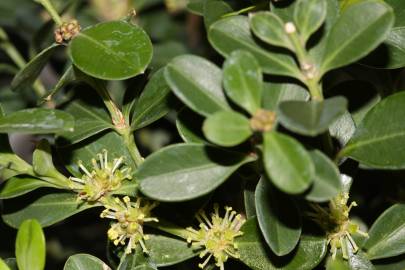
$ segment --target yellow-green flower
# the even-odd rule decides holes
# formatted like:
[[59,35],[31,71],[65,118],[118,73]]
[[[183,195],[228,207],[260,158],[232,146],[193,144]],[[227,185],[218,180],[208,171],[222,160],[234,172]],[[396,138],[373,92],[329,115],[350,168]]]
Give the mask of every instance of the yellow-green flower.
[[233,211],[231,207],[225,207],[226,212],[224,217],[220,217],[218,205],[214,205],[214,213],[208,218],[204,211],[200,211],[196,216],[197,220],[200,222],[198,231],[192,228],[187,228],[190,234],[187,240],[194,247],[202,247],[203,249],[200,254],[200,259],[208,255],[208,256],[203,263],[199,264],[199,268],[204,268],[212,257],[214,257],[217,266],[222,270],[224,270],[224,264],[229,257],[239,258],[238,248],[236,243],[233,240],[244,233],[239,230],[245,222],[241,215]]
[[115,159],[111,162],[108,159],[108,154],[106,150],[103,150],[103,153],[98,153],[98,162],[95,158],[91,160],[93,167],[91,172],[84,167],[81,161],[78,162],[78,166],[84,173],[81,178],[70,177],[72,189],[77,192],[80,199],[88,201],[97,201],[110,192],[119,189],[121,186],[122,181],[131,179],[131,169],[123,164],[123,157]]
[[358,251],[358,247],[352,236],[354,234],[359,234],[368,237],[367,233],[361,231],[358,225],[352,222],[349,217],[350,211],[353,207],[357,206],[356,202],[352,201],[348,207],[347,203],[350,195],[346,192],[342,192],[329,202],[329,207],[325,208],[315,204],[311,205],[315,212],[308,215],[317,223],[318,223],[327,234],[328,243],[330,246],[330,251],[332,254],[332,258],[335,259],[338,250],[341,249],[343,258],[348,260],[349,244],[354,254]]
[[115,245],[125,245],[128,238],[127,246],[125,251],[127,254],[131,253],[138,243],[141,245],[142,250],[146,253],[148,253],[144,240],[148,240],[148,236],[143,233],[143,224],[146,222],[158,222],[158,218],[151,217],[151,210],[157,206],[158,202],[151,202],[137,198],[136,202],[131,202],[129,197],[127,196],[122,199],[116,198],[105,205],[106,209],[99,215],[103,218],[107,218],[115,220],[108,231],[108,236],[110,240],[112,240]]

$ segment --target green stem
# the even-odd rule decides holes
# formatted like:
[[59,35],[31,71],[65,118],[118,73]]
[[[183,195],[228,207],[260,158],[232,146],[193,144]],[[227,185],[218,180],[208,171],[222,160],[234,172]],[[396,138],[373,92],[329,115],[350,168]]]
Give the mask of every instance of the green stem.
[[125,118],[121,111],[114,102],[102,82],[98,80],[91,80],[87,81],[93,86],[101,97],[106,107],[110,114],[116,132],[121,135],[128,150],[137,168],[144,161],[139,151],[135,142],[134,136],[129,125],[126,123]]
[[304,76],[304,82],[308,88],[312,99],[321,101],[323,99],[323,95],[321,86],[319,82],[320,78],[318,76],[318,72],[314,69],[316,68],[313,63],[313,61],[306,50],[305,46],[299,37],[296,31],[291,31],[293,32],[289,33],[290,39],[294,47],[296,56],[302,72]]
[[311,95],[312,99],[320,101],[322,101],[324,100],[323,93],[321,85],[317,82],[319,80],[315,79],[308,79],[306,82],[306,84],[308,88]]
[[[305,43],[301,40],[296,30],[294,30],[289,33],[290,39],[294,47],[296,56],[302,72],[303,73],[304,81],[310,93],[312,100],[320,101],[324,101],[322,86],[320,82],[320,78],[313,61],[307,51],[305,47]],[[332,138],[328,131],[322,134],[322,143],[325,153],[330,156],[333,156],[335,151]]]
[[295,53],[297,57],[299,63],[301,67],[302,68],[304,64],[308,62],[308,56],[304,46],[301,42],[296,31],[293,31],[295,32],[289,34],[291,42],[292,42],[295,49]]
[[126,125],[124,117],[122,113],[113,100],[105,87],[101,81],[92,79],[91,82],[89,79],[89,81],[101,97],[106,107],[110,114],[113,123],[116,128],[117,129],[121,130],[126,128]]
[[125,132],[121,134],[124,140],[126,146],[137,168],[138,167],[139,167],[143,161],[144,160],[141,155],[139,151],[135,142],[134,136],[130,128],[127,128]]
[[62,25],[62,20],[58,13],[50,1],[51,0],[35,0],[35,1],[43,6],[47,11],[55,23],[55,24],[59,26]]

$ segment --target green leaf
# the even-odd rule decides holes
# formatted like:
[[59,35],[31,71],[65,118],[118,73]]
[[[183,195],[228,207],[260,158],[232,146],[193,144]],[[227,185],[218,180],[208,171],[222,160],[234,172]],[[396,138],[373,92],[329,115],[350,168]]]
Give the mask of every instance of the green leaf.
[[254,55],[263,69],[263,72],[275,75],[282,75],[294,77],[300,80],[302,76],[300,71],[292,58],[284,54],[268,51],[259,46],[255,41],[250,31],[249,22],[247,16],[232,16],[218,21],[211,25],[208,34],[209,41],[214,48],[225,57],[227,57],[235,50],[242,49],[248,51]]
[[340,14],[340,10],[339,6],[340,0],[326,0],[327,5],[326,8],[326,18],[323,25],[314,35],[319,38],[313,38],[318,40],[314,42],[311,41],[314,39],[310,38],[309,41],[308,46],[310,46],[309,51],[310,56],[314,61],[315,66],[319,68],[321,65],[323,60],[325,48],[327,43],[331,28],[334,26]]
[[152,57],[152,45],[150,39],[143,29],[136,25],[123,21],[111,21],[97,24],[87,28],[80,32],[69,44],[69,55],[71,60],[75,66],[88,75],[101,79],[110,80],[121,80],[133,77],[144,72]]
[[256,218],[250,218],[241,229],[245,234],[235,239],[239,247],[240,259],[241,261],[254,270],[308,270],[313,269],[321,262],[327,251],[326,239],[322,237],[311,236],[307,235],[302,235],[301,239],[295,251],[288,255],[287,256],[279,257],[269,251],[266,245],[262,239],[260,231],[257,224]]
[[144,254],[143,251],[137,248],[136,251],[130,254],[124,254],[121,258],[121,260],[117,270],[158,270],[155,266],[151,261],[150,257]]
[[386,3],[390,5],[393,9],[395,16],[395,23],[384,43],[368,57],[364,61],[365,64],[380,68],[394,69],[404,67],[405,65],[405,11],[405,6],[403,1],[391,0],[385,0]]
[[66,270],[111,270],[111,268],[98,258],[91,255],[85,254],[76,254],[74,255],[69,257],[65,264],[63,269]]
[[135,109],[132,117],[131,126],[133,130],[139,129],[148,125],[159,119],[168,113],[170,108],[169,103],[171,95],[170,89],[165,81],[163,69],[161,69],[152,75],[152,76],[140,96],[135,105]]
[[176,239],[165,236],[157,235],[148,235],[149,239],[145,243],[148,249],[149,253],[148,255],[151,261],[155,263],[159,267],[164,267],[174,265],[189,259],[198,255],[195,249],[191,248],[187,242],[183,240]]
[[250,21],[250,25],[255,35],[267,43],[272,45],[286,48],[292,51],[295,51],[295,47],[285,29],[285,24],[278,16],[271,12],[267,11],[262,11],[260,12],[254,13],[249,16]]
[[265,109],[275,111],[277,108],[279,103],[283,101],[296,100],[305,101],[309,99],[309,94],[306,89],[299,85],[294,83],[265,83],[264,86],[262,100],[262,107]]
[[296,206],[290,197],[284,195],[274,189],[271,185],[268,179],[262,178],[256,188],[255,197],[256,210],[259,226],[266,242],[277,256],[283,256],[289,254],[295,247],[300,239],[302,222]]
[[216,21],[222,18],[223,15],[233,12],[233,10],[231,6],[226,2],[221,0],[204,0],[203,7],[203,14],[205,27],[208,29],[210,25],[211,25]]
[[41,52],[36,56],[22,69],[16,75],[11,83],[11,87],[16,90],[31,86],[40,74],[42,70],[45,66],[50,58],[54,53],[57,48],[61,46],[60,44],[53,44]]
[[190,12],[200,16],[203,16],[204,2],[204,0],[190,0],[188,4],[187,5],[187,10]]
[[372,168],[397,169],[401,169],[405,168],[405,152],[401,150],[405,140],[405,107],[403,106],[405,101],[405,93],[401,92],[390,96],[381,101],[368,112],[358,127],[354,135],[345,148],[341,151],[340,156],[348,156]]
[[327,2],[324,0],[301,0],[296,3],[294,10],[294,22],[299,31],[300,38],[305,45],[311,35],[321,27],[326,18],[327,12]]
[[374,266],[373,265],[370,261],[366,254],[361,250],[360,250],[355,253],[352,252],[354,251],[349,251],[350,253],[348,262],[350,270],[374,270]]
[[74,118],[69,114],[65,112],[58,110],[38,108],[32,109],[27,109],[15,112],[2,117],[0,117],[0,133],[14,133],[12,132],[35,134],[43,134],[52,133],[71,132],[73,131],[74,123]]
[[204,122],[203,127],[203,131],[206,137],[212,142],[222,146],[235,146],[243,142],[250,137],[253,133],[250,127],[250,123],[248,119],[243,115],[239,113],[231,111],[221,111],[223,112],[218,112],[208,117]]
[[334,123],[330,125],[329,130],[331,136],[335,137],[340,144],[341,146],[345,146],[349,141],[355,132],[356,128],[356,126],[353,119],[351,115],[347,110],[343,115],[338,118]]
[[45,267],[45,258],[46,256],[45,239],[41,226],[36,220],[29,219],[24,221],[20,226],[17,234],[16,241],[16,257],[17,263],[19,270],[43,270]]
[[42,100],[40,103],[42,104],[49,100],[50,100],[63,88],[69,84],[77,80],[76,79],[76,78],[74,69],[72,65],[69,65],[69,66],[65,71],[55,86],[43,97],[42,96]]
[[214,190],[220,185],[235,171],[246,162],[252,161],[253,159],[239,153],[231,152],[207,146],[196,144],[175,144],[157,151],[148,157],[141,165],[136,173],[136,177],[140,182],[140,189],[142,193],[151,198],[160,201],[165,201],[169,202],[190,200],[204,195]]
[[327,131],[330,125],[346,112],[347,108],[347,100],[343,97],[334,97],[321,101],[317,101],[313,100],[308,102],[300,101],[287,101],[283,102],[279,105],[278,116],[281,123],[287,128],[302,135],[315,136]]
[[53,193],[51,194],[46,194],[32,200],[27,201],[25,207],[15,209],[16,202],[12,200],[8,200],[4,203],[5,207],[2,217],[5,223],[14,228],[18,228],[23,221],[27,219],[37,219],[43,228],[54,224],[84,210],[98,206],[97,204],[88,204],[78,200],[76,194],[72,193]]
[[33,159],[33,169],[36,175],[43,177],[47,177],[47,181],[57,186],[62,187],[69,189],[69,183],[68,179],[57,170],[53,164],[51,148],[47,140],[44,139],[39,142],[34,151],[32,159]]
[[0,191],[0,199],[7,199],[14,198],[40,188],[45,187],[55,187],[55,185],[45,181],[36,178],[25,176],[20,176],[18,177],[13,177],[7,180],[3,185]]
[[[34,173],[31,165],[29,164],[11,151],[11,149],[6,149],[3,150],[5,152],[0,152],[0,175],[2,179],[6,180],[14,176],[24,174],[33,175]],[[8,138],[5,138],[5,139],[7,143],[8,145]],[[0,141],[0,144],[4,142]],[[0,146],[4,147],[4,145]],[[3,138],[0,137],[2,140]]]
[[64,144],[74,144],[86,139],[108,129],[113,129],[110,117],[107,112],[103,109],[88,105],[79,101],[74,101],[69,103],[65,110],[73,116],[75,120],[74,132],[65,132],[60,135],[65,139]]
[[403,255],[399,256],[393,257],[387,259],[377,260],[379,261],[374,261],[373,264],[375,268],[375,270],[390,270],[405,269],[405,256]]
[[314,165],[309,154],[299,142],[289,136],[274,132],[269,132],[264,134],[264,146],[263,148],[264,164],[266,171],[272,182],[281,190],[287,193],[294,194],[300,193],[306,190],[310,186],[314,179],[315,173]]
[[176,96],[186,104],[189,108],[202,115],[207,116],[221,110],[228,110],[229,108],[224,94],[222,90],[222,72],[217,66],[201,57],[190,55],[184,55],[175,58],[166,66],[165,73],[165,77],[168,84]]
[[365,56],[377,47],[380,43],[384,41],[392,27],[394,22],[394,15],[390,6],[378,0],[367,0],[351,6],[340,16],[336,23],[332,28],[328,37],[321,69],[321,73],[325,73],[330,70],[345,66],[358,60]]
[[185,108],[180,111],[176,120],[176,124],[177,130],[180,136],[184,142],[191,143],[206,143],[203,132],[202,133],[203,118],[186,108]]
[[0,270],[10,270],[10,269],[4,261],[0,258]]
[[241,50],[232,52],[225,62],[223,70],[223,82],[225,91],[228,97],[251,114],[254,114],[261,106],[261,100],[263,85],[263,78],[260,66],[254,56],[250,53],[246,51],[239,51]]
[[340,192],[342,188],[339,171],[335,164],[325,155],[321,152],[317,150],[310,151],[310,153],[313,163],[315,167],[315,176],[313,185],[305,196],[307,200],[318,202],[325,202],[333,198]]
[[396,256],[405,253],[405,204],[395,204],[380,215],[369,230],[369,237],[363,247],[367,250],[367,254],[370,259],[381,259]]

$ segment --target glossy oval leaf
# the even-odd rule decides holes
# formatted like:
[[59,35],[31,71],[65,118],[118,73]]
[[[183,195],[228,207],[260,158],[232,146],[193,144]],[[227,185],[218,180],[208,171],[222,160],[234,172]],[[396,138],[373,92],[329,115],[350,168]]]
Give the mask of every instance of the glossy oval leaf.
[[250,21],[250,25],[255,35],[262,40],[267,43],[272,45],[286,48],[292,51],[295,51],[295,48],[290,38],[285,29],[285,24],[277,15],[272,12],[266,11],[262,11],[260,12],[254,13],[249,16]]
[[225,18],[216,22],[209,27],[208,37],[211,44],[215,49],[225,57],[229,57],[232,52],[240,49],[248,51],[254,55],[263,69],[263,72],[275,75],[282,75],[294,77],[299,79],[301,78],[301,74],[293,59],[285,54],[269,51],[261,47],[255,42],[250,30],[249,22],[247,16],[233,16],[231,17]]
[[401,92],[390,96],[381,101],[368,112],[358,127],[352,138],[340,154],[340,156],[348,156],[372,168],[397,169],[405,168],[405,152],[401,150],[405,140],[405,109],[404,105],[405,99],[405,93]]
[[306,190],[310,186],[314,179],[315,173],[315,169],[311,157],[302,145],[297,141],[289,136],[274,132],[269,132],[264,134],[264,148],[263,146],[264,166],[267,174],[272,182],[281,190],[287,193],[294,194],[300,193]]
[[221,111],[223,112],[218,112],[208,117],[204,122],[203,127],[203,131],[206,137],[212,142],[222,146],[235,146],[243,142],[249,138],[253,133],[250,127],[250,120],[243,115],[233,111]]
[[96,204],[87,204],[77,200],[77,195],[73,193],[53,193],[49,194],[43,195],[25,203],[24,208],[16,208],[17,204],[15,200],[7,200],[4,204],[5,208],[2,215],[3,221],[10,226],[17,229],[23,221],[27,219],[35,219],[44,227],[50,226],[75,214],[90,208],[99,206]]
[[294,22],[299,31],[299,36],[304,45],[311,35],[321,27],[326,18],[327,10],[327,4],[326,0],[301,0],[296,3],[294,10]]
[[395,23],[384,43],[377,48],[371,55],[366,58],[364,62],[365,64],[380,68],[394,69],[404,67],[405,65],[405,11],[405,6],[403,1],[391,0],[385,0],[393,9],[395,16]]
[[284,101],[293,100],[297,100],[304,101],[308,100],[310,96],[308,92],[305,88],[298,84],[292,83],[264,83],[264,86],[262,100],[262,107],[265,109],[275,111],[280,103]]
[[353,119],[351,114],[347,111],[337,119],[329,128],[329,132],[331,136],[335,137],[340,144],[341,146],[345,146],[349,141],[355,132],[356,128],[356,126]]
[[199,255],[195,248],[190,248],[189,244],[186,241],[165,236],[157,235],[148,235],[149,239],[145,243],[149,251],[148,255],[151,261],[155,263],[159,267],[166,267],[179,263]]
[[302,235],[297,247],[292,253],[286,256],[279,257],[272,253],[262,239],[259,227],[255,218],[250,218],[241,229],[244,234],[236,239],[239,248],[240,260],[252,269],[257,270],[313,270],[322,260],[327,252],[326,238],[321,237]]
[[375,268],[375,270],[390,270],[405,269],[405,255],[400,255],[402,256],[398,256],[390,258],[374,261],[373,264]]
[[318,202],[325,202],[333,198],[341,191],[342,187],[339,171],[334,162],[330,160],[327,156],[318,150],[314,150],[310,152],[313,163],[315,167],[315,175],[313,185],[305,196],[307,200]]
[[377,47],[380,43],[384,41],[392,27],[394,22],[394,15],[391,7],[383,2],[376,0],[367,0],[350,6],[338,19],[328,36],[322,64],[320,72],[325,73],[330,70],[345,66],[358,60],[365,56]]
[[203,118],[187,108],[183,108],[179,113],[176,120],[176,124],[177,130],[180,136],[184,142],[191,143],[202,143],[200,144],[206,143],[203,132],[202,133]]
[[220,185],[235,171],[242,165],[247,162],[252,161],[252,159],[239,153],[230,152],[212,147],[196,144],[175,144],[157,151],[148,157],[141,165],[135,175],[140,182],[140,189],[142,193],[151,198],[160,201],[165,201],[169,202],[190,200],[204,195],[214,190]]
[[320,134],[328,130],[329,126],[333,124],[338,118],[346,112],[347,108],[347,100],[343,97],[334,97],[321,101],[317,101],[313,100],[308,102],[300,101],[285,101],[280,104],[278,110],[279,114],[278,115],[280,122],[287,128],[302,135],[315,136]]
[[121,80],[133,77],[144,72],[152,57],[152,44],[148,36],[143,29],[136,25],[123,21],[111,21],[97,24],[89,27],[80,32],[69,44],[69,55],[71,60],[75,66],[85,73],[93,77],[106,80]]
[[275,190],[271,185],[268,179],[262,178],[256,188],[255,197],[256,210],[259,226],[266,242],[274,253],[278,256],[282,256],[286,255],[292,251],[298,243],[301,233],[301,228],[302,224],[298,209],[292,200],[287,196]]
[[165,77],[168,84],[176,96],[186,104],[189,108],[202,115],[207,116],[218,111],[229,109],[225,96],[222,90],[222,72],[217,66],[201,57],[190,55],[185,55],[174,58],[166,67],[165,72]]
[[74,101],[69,103],[65,110],[67,112],[71,114],[75,118],[74,125],[74,132],[65,132],[60,135],[64,138],[63,144],[74,144],[84,140],[97,134],[108,129],[113,129],[113,127],[110,116],[108,114],[104,109],[89,105],[79,101]]
[[31,86],[38,77],[50,58],[54,53],[57,48],[61,46],[60,44],[52,44],[51,46],[45,49],[37,55],[18,72],[11,83],[11,88],[16,90]]
[[231,6],[226,2],[221,0],[206,0],[204,1],[203,2],[203,15],[205,27],[208,29],[211,24],[220,19],[226,14],[231,13],[233,10]]
[[369,237],[363,247],[367,250],[367,254],[370,259],[379,259],[397,256],[405,253],[405,204],[395,204],[380,215],[369,230]]
[[228,97],[234,102],[247,111],[253,114],[261,107],[261,102],[263,83],[263,78],[261,69],[255,57],[250,52],[238,50],[232,53],[225,62],[223,69],[223,82],[225,91]]
[[27,176],[18,176],[8,179],[4,184],[0,191],[0,199],[8,199],[16,197],[30,192],[39,188],[46,187],[55,187],[55,185],[45,181],[35,178]]
[[91,255],[85,254],[76,254],[74,255],[69,257],[65,264],[63,269],[66,270],[111,270],[111,268],[98,258]]
[[0,133],[18,133],[41,134],[71,132],[74,130],[74,118],[69,114],[65,112],[59,110],[38,108],[32,109],[27,109],[15,112],[2,117],[0,117]]
[[16,257],[17,263],[19,270],[43,270],[45,267],[45,258],[46,254],[45,243],[45,238],[40,224],[35,220],[30,219],[24,221],[19,228],[16,239]]
[[164,71],[165,70],[161,69],[154,73],[145,87],[139,98],[135,104],[135,107],[132,118],[131,125],[132,130],[139,129],[148,125],[159,119],[168,113],[169,109],[170,101],[171,94],[170,89],[165,80],[164,75]]

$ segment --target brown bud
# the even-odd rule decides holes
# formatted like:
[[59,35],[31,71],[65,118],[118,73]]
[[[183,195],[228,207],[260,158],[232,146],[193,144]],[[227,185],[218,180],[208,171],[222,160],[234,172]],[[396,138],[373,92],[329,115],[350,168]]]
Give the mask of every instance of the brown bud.
[[58,43],[68,42],[69,41],[80,32],[81,28],[77,20],[73,20],[71,21],[62,23],[55,31],[55,41]]

